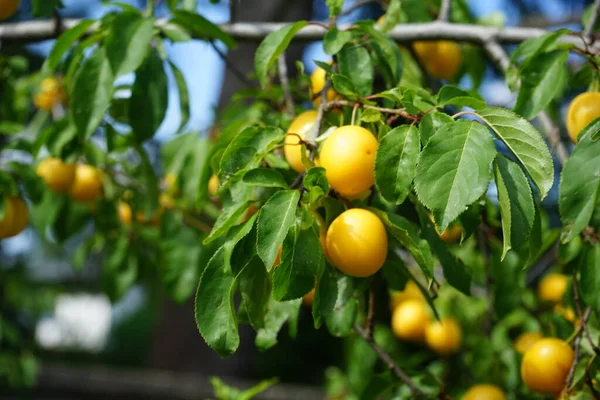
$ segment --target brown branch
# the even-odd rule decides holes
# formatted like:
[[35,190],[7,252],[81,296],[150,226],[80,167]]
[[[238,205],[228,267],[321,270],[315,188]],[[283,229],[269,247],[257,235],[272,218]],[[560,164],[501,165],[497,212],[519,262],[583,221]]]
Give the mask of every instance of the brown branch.
[[574,301],[577,313],[581,321],[581,326],[585,334],[586,338],[593,350],[596,355],[600,356],[600,349],[593,341],[586,322],[584,322],[588,319],[583,316],[589,316],[591,312],[591,307],[588,306],[585,311],[582,311],[579,292],[579,288],[576,273],[574,270],[573,275],[573,291]]
[[364,330],[366,335],[371,339],[373,335],[374,311],[375,307],[373,282],[371,282],[369,286],[368,297],[368,305],[367,317],[365,321],[365,325]]
[[575,370],[577,365],[579,361],[582,335],[583,331],[584,331],[583,326],[585,326],[590,315],[591,309],[587,309],[580,322],[579,330],[576,334],[574,344],[574,352],[575,354],[573,364],[572,364],[563,389],[563,393],[568,393],[570,387],[573,379]]
[[582,33],[584,40],[591,40],[593,31],[600,12],[600,0],[595,0],[592,10],[590,18],[587,23]]
[[441,4],[440,13],[439,11],[438,21],[442,21],[445,22],[449,21],[452,0],[442,0]]
[[379,111],[384,113],[397,115],[409,119],[413,121],[417,121],[418,117],[414,116],[407,112],[404,108],[394,109],[387,108],[376,106],[369,105],[358,102],[351,101],[345,100],[335,100],[327,103],[326,110],[334,108],[349,107],[354,107],[358,105],[361,109],[371,109]]
[[239,70],[227,56],[226,54],[222,52],[214,42],[215,41],[209,41],[214,50],[220,57],[224,62],[228,70],[230,70],[237,79],[242,83],[249,88],[255,87],[254,83],[247,78],[244,73]]
[[295,108],[293,99],[291,94],[286,62],[285,53],[282,53],[278,60],[278,72],[280,83],[283,89],[286,111],[289,116],[293,117],[295,113]]
[[418,388],[407,373],[402,369],[397,364],[390,355],[375,342],[373,338],[368,336],[366,331],[358,324],[355,324],[354,329],[361,338],[375,351],[378,356],[394,373],[397,377],[407,385],[414,395],[414,399],[422,399],[426,397],[426,394]]

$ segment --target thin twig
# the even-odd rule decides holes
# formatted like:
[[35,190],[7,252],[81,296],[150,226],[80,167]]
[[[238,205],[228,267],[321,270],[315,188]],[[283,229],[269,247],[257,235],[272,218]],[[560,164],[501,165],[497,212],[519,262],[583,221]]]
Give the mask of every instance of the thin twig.
[[365,326],[364,330],[366,335],[370,338],[372,338],[373,334],[374,313],[375,307],[373,282],[371,282],[369,286],[368,295],[368,301],[367,308],[368,306],[367,317],[364,326]]
[[293,117],[295,113],[295,108],[293,99],[291,94],[286,62],[285,53],[282,53],[278,60],[278,73],[280,82],[283,89],[286,111],[290,117]]
[[438,18],[438,21],[442,21],[445,22],[449,21],[450,14],[451,8],[452,0],[442,0],[441,6]]
[[255,86],[252,81],[247,78],[244,73],[239,70],[229,59],[226,54],[222,52],[214,42],[213,40],[209,42],[215,51],[221,58],[225,62],[226,66],[234,75],[242,83],[246,86],[250,88],[256,87]]
[[573,291],[574,301],[577,313],[581,321],[581,326],[585,334],[586,338],[593,350],[596,355],[600,356],[600,349],[593,341],[587,325],[588,324],[584,322],[588,319],[583,317],[586,315],[590,316],[589,315],[591,312],[591,307],[588,306],[585,311],[582,311],[579,292],[579,288],[576,273],[574,270],[573,275]]
[[600,393],[595,389],[592,376],[591,375],[589,370],[594,360],[594,358],[590,358],[590,359],[586,366],[585,373],[585,381],[589,388],[594,400],[600,400]]
[[581,340],[583,331],[582,327],[585,326],[589,317],[591,309],[588,309],[581,319],[580,323],[580,327],[575,337],[574,346],[574,360],[569,371],[569,373],[566,380],[564,390],[563,388],[563,393],[568,393],[568,390],[572,383],[573,378],[576,367],[579,361]]
[[[327,98],[327,94],[332,84],[332,80],[328,76],[323,87],[320,94],[320,105],[319,103],[317,118],[314,125],[312,130],[309,132],[309,136],[307,139],[312,143],[314,143],[319,134],[323,120],[324,114],[328,105]],[[309,159],[313,162],[315,155],[316,145],[310,152]],[[336,72],[335,71],[336,66],[335,63],[332,67],[332,71]]]
[[357,333],[377,354],[382,361],[393,371],[395,375],[407,385],[414,395],[414,398],[418,399],[422,399],[426,397],[425,393],[420,390],[405,371],[398,366],[391,356],[376,343],[373,338],[368,336],[366,331],[358,324],[355,324],[354,329]]
[[585,40],[591,40],[592,33],[600,12],[600,0],[595,0],[590,17],[582,33],[583,36]]
[[376,106],[369,105],[358,102],[343,100],[335,100],[328,103],[326,107],[326,110],[343,107],[354,107],[357,105],[363,109],[371,109],[379,111],[384,113],[398,115],[411,120],[418,120],[418,117],[414,116],[409,113],[403,108],[395,109],[387,108]]
[[[545,131],[551,146],[555,152],[561,164],[564,165],[568,158],[568,151],[560,139],[560,132],[551,119],[545,111],[541,111],[538,115],[538,119],[542,125]],[[490,59],[502,73],[506,74],[506,73],[510,67],[510,60],[504,48],[495,40],[489,40],[484,43],[484,49]]]
[[350,14],[353,11],[367,4],[372,3],[377,3],[381,4],[380,0],[359,0],[347,8],[347,9],[343,10],[337,18]]

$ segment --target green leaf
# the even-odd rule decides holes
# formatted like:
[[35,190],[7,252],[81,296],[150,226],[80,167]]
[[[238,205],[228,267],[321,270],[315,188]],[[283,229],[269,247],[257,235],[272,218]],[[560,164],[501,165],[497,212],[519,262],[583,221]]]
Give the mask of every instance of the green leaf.
[[326,324],[330,334],[336,337],[343,337],[347,336],[353,332],[353,327],[358,314],[358,303],[356,299],[352,299],[343,305],[334,307],[333,311],[326,317]]
[[263,329],[265,324],[264,318],[267,312],[271,290],[271,282],[268,274],[262,262],[258,256],[254,256],[242,271],[239,277],[239,287],[242,297],[242,304],[248,316],[250,323],[255,330]]
[[273,296],[276,301],[285,301],[300,298],[314,288],[318,268],[322,262],[323,254],[320,242],[315,232],[312,228],[301,230],[301,225],[298,223],[291,226],[288,233],[283,243],[283,247],[280,265],[273,269]]
[[452,105],[465,106],[473,108],[481,108],[486,106],[485,101],[476,93],[472,94],[456,86],[446,85],[441,88],[437,97],[438,106],[441,107],[448,105]]
[[172,23],[166,23],[159,26],[160,29],[164,36],[173,42],[186,42],[192,39],[190,34],[183,28],[179,26]]
[[501,213],[504,245],[501,260],[503,260],[507,252],[512,248],[512,243],[516,243],[518,249],[524,246],[528,240],[534,223],[535,209],[530,185],[524,173],[518,165],[504,156],[500,155],[494,160],[494,167],[495,179],[498,190],[498,199]]
[[63,8],[62,0],[32,0],[31,4],[32,6],[32,13],[33,17],[44,17],[52,15],[56,8]]
[[443,268],[444,276],[449,284],[466,295],[470,295],[471,279],[470,272],[460,259],[449,251],[446,243],[440,238],[431,221],[427,212],[420,206],[419,214],[422,230],[422,234],[424,235]]
[[579,264],[580,277],[579,284],[582,298],[586,304],[592,307],[596,311],[600,310],[600,293],[597,291],[600,286],[600,268],[597,267],[600,265],[600,245],[596,244],[590,248],[586,248]]
[[516,63],[518,59],[522,58],[530,60],[535,60],[536,56],[545,51],[556,43],[562,35],[569,33],[569,29],[559,29],[559,30],[547,33],[536,38],[529,39],[523,42],[512,52],[510,59],[512,64]]
[[459,120],[454,123],[444,125],[432,136],[419,157],[415,182],[415,189],[420,201],[432,211],[439,230],[443,231],[471,204],[481,197],[487,191],[491,178],[491,172],[490,165],[496,155],[496,150],[491,136],[486,128],[482,125],[473,121]]
[[110,30],[105,42],[106,53],[112,68],[113,72],[116,77],[133,72],[142,64],[147,55],[150,48],[150,42],[154,33],[154,26],[153,20],[144,18],[138,13],[123,12],[115,16],[111,23]]
[[173,62],[169,61],[169,64],[173,73],[178,90],[181,118],[180,124],[178,130],[180,132],[184,129],[189,121],[191,112],[190,108],[190,104],[189,93],[185,78],[183,74],[177,66]]
[[349,31],[339,31],[335,25],[331,29],[326,32],[323,43],[323,48],[326,54],[331,55],[335,55],[342,49],[344,45],[352,39],[352,33]]
[[174,213],[166,213],[162,218],[163,233],[160,245],[162,257],[159,273],[165,292],[176,302],[182,304],[193,294],[202,270],[207,263],[214,249],[198,245],[199,238],[196,230],[185,227]]
[[338,54],[338,65],[340,74],[344,75],[352,81],[359,95],[363,97],[372,93],[372,89],[374,76],[374,72],[371,58],[367,50],[363,47],[348,43],[342,49]]
[[352,80],[343,75],[337,74],[333,74],[331,77],[333,87],[335,91],[352,100],[356,100],[361,96],[359,96]]
[[294,222],[297,206],[300,196],[299,192],[292,190],[283,190],[276,193],[261,207],[258,218],[257,227],[257,253],[264,263],[268,271],[272,269],[279,247],[283,242],[290,228]]
[[397,25],[403,22],[402,0],[391,0],[388,5],[383,23],[381,25],[381,31],[387,32],[393,29]]
[[331,19],[341,14],[343,5],[344,4],[344,0],[326,0],[326,4],[329,9],[329,18]]
[[560,96],[564,90],[567,82],[568,74],[566,64],[569,54],[568,50],[556,50],[551,52],[538,55],[520,71],[521,85],[514,110],[518,114],[527,119],[531,119],[550,104],[552,100]]
[[388,86],[395,87],[400,81],[402,77],[403,67],[403,59],[402,54],[396,42],[370,22],[360,22],[356,24],[370,37],[369,44],[370,52],[374,63],[380,70]]
[[380,111],[373,109],[367,109],[362,112],[360,116],[360,120],[367,123],[377,122],[381,121],[382,116]]
[[326,176],[326,172],[324,168],[320,167],[314,167],[309,169],[306,173],[303,181],[304,187],[308,194],[309,204],[314,204],[325,196],[329,193],[330,189]]
[[370,210],[376,214],[382,221],[387,228],[388,232],[403,246],[410,252],[415,260],[419,265],[427,278],[432,280],[433,276],[434,261],[428,242],[419,236],[419,228],[414,224],[405,218],[396,214],[388,213],[372,208]]
[[433,112],[426,115],[421,119],[421,123],[419,125],[419,132],[421,140],[422,146],[426,145],[431,137],[443,126],[454,122],[451,116],[444,113],[437,112]]
[[226,185],[228,180],[234,175],[239,172],[244,172],[250,169],[258,167],[265,155],[275,149],[284,138],[285,134],[281,129],[274,127],[266,127],[252,126],[245,129],[234,138],[226,148],[220,161],[220,166],[219,177],[222,185]]
[[507,147],[525,169],[539,190],[541,200],[545,198],[553,184],[554,180],[554,170],[553,161],[547,146],[539,132],[526,120],[513,112],[504,108],[492,107],[487,107],[476,111],[484,121],[495,133],[498,137]]
[[1,121],[0,124],[0,134],[7,135],[15,135],[19,134],[23,131],[25,130],[25,126],[23,124],[15,122],[5,121]]
[[297,32],[307,24],[306,21],[299,21],[286,26],[270,34],[263,40],[256,51],[254,60],[255,64],[255,70],[260,83],[264,88],[268,71],[278,58],[286,49]]
[[419,135],[416,127],[407,125],[403,125],[393,129],[381,139],[377,150],[375,162],[375,182],[378,189],[386,200],[395,204],[401,204],[405,200],[411,189],[412,183],[416,173],[416,165],[420,150]]
[[197,13],[183,10],[176,10],[173,14],[172,22],[180,26],[189,32],[194,38],[206,40],[220,40],[230,49],[234,49],[236,46],[236,41],[219,27]]
[[564,227],[562,239],[563,243],[569,242],[582,232],[589,222],[597,202],[600,183],[600,141],[593,141],[591,136],[600,130],[600,117],[585,127],[579,136],[579,140],[573,152],[562,170],[559,191],[559,210]]
[[200,278],[195,299],[195,316],[197,328],[207,344],[217,352],[222,358],[234,353],[238,347],[240,342],[238,327],[233,301],[236,279],[232,270],[230,261],[232,252],[236,244],[248,234],[253,226],[252,222],[235,227],[230,234],[228,239],[215,253],[209,261]]
[[301,304],[301,299],[284,302],[277,302],[272,300],[269,305],[269,310],[265,319],[265,328],[261,329],[257,332],[255,343],[259,350],[265,350],[272,347],[277,344],[277,336],[283,325],[286,321],[292,319],[299,311]]
[[322,262],[318,270],[312,308],[312,312],[315,328],[318,329],[322,324],[323,318],[330,314],[337,301],[338,293],[338,287],[344,284],[346,277],[334,268],[327,262]]
[[95,21],[86,19],[61,34],[56,41],[43,65],[42,70],[43,74],[50,74],[58,67],[64,56],[71,48],[88,30]]
[[138,141],[142,142],[154,136],[165,116],[168,103],[168,84],[163,62],[156,51],[151,51],[145,61],[136,73],[136,79],[132,89],[129,112],[129,120],[135,136]]
[[[240,219],[246,212],[251,201],[239,203],[234,203],[224,208],[215,222],[209,236],[204,239],[203,244],[205,245],[210,243],[227,233]],[[255,216],[251,217],[255,219]]]
[[80,67],[74,79],[73,85],[71,89],[71,96],[72,117],[80,137],[86,139],[92,135],[101,122],[109,105],[112,98],[114,77],[107,57],[104,48],[98,48],[90,57],[86,59]]
[[129,240],[126,236],[121,236],[116,242],[109,253],[111,255],[106,259],[102,273],[103,286],[109,297],[113,301],[120,299],[134,283],[137,277],[138,271],[137,258],[135,253],[131,252]]
[[269,187],[282,188],[286,189],[289,186],[285,180],[282,174],[276,170],[269,168],[257,168],[249,171],[244,175],[243,180],[244,183],[251,186],[256,186]]

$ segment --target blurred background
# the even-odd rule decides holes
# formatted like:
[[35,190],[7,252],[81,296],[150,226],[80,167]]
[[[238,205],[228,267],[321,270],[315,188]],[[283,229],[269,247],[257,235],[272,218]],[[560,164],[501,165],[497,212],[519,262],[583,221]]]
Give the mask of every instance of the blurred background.
[[[2,325],[2,314],[17,320],[31,352],[22,354],[20,371],[8,370],[0,346],[0,398],[15,398],[18,394],[38,399],[101,398],[121,399],[144,398],[203,398],[212,393],[207,377],[218,376],[228,382],[245,386],[270,377],[280,377],[282,392],[269,392],[270,398],[316,398],[327,374],[335,374],[328,366],[345,364],[342,357],[345,341],[330,337],[325,329],[315,332],[308,310],[303,310],[299,329],[304,333],[292,341],[283,330],[277,346],[261,354],[254,347],[254,334],[248,326],[241,326],[241,346],[236,354],[224,360],[205,345],[195,326],[192,299],[181,306],[164,297],[159,288],[140,285],[133,287],[120,302],[112,303],[102,294],[100,270],[92,261],[79,271],[70,265],[77,242],[58,247],[43,241],[29,229],[16,237],[0,242],[0,280],[6,297],[17,296],[22,299],[23,309],[17,312],[0,303],[0,338],[10,337],[12,333]],[[193,41],[165,47],[169,57],[185,75],[190,94],[191,112],[188,130],[207,136],[216,114],[244,84],[237,74],[226,67],[222,58],[209,43]],[[474,18],[498,25],[580,29],[581,13],[592,1],[576,0],[469,0],[468,4]],[[213,5],[209,0],[199,0],[197,11],[212,22],[326,20],[328,13],[324,0],[236,0],[235,15],[230,15],[230,6],[225,0]],[[511,107],[514,97],[499,74],[488,64],[479,91],[489,104]],[[290,72],[296,71],[295,60],[301,60],[309,74],[315,67],[313,60],[328,61],[320,42],[305,44],[294,44],[286,54]],[[59,13],[64,18],[98,18],[112,8],[99,0],[63,0],[64,7]],[[151,146],[157,149],[178,130],[180,118],[174,80],[170,76],[172,88],[167,116]],[[244,75],[252,72],[256,43],[243,43],[226,57]],[[41,370],[35,392],[9,392],[6,383],[16,373],[20,379],[34,379],[38,366]],[[361,19],[377,19],[383,12],[378,3],[370,3],[343,17],[341,23]],[[33,66],[40,64],[52,47],[52,41],[27,45],[23,51]],[[30,0],[24,0],[18,13],[10,22],[31,19]],[[547,209],[555,207],[556,193],[551,194],[546,202]],[[122,0],[136,7],[144,7],[146,1]],[[159,3],[156,13],[166,17],[167,7]],[[467,75],[460,83],[465,89],[473,86]],[[345,7],[350,7],[355,1],[346,0]],[[35,361],[34,353],[41,358],[41,365]],[[582,62],[573,56],[569,63]],[[10,273],[24,269],[24,275]]]

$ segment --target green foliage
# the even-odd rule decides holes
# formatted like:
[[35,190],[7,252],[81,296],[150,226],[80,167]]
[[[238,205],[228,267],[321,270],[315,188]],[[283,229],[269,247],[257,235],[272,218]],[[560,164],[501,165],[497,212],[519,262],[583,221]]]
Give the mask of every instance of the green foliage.
[[[529,121],[544,111],[558,121],[558,104],[568,88],[598,87],[598,58],[559,30],[522,42],[510,55],[506,81],[518,94],[514,110],[489,106],[476,91],[486,70],[486,56],[479,43],[460,44],[463,68],[451,82],[463,82],[463,75],[471,77],[472,89],[442,84],[421,70],[427,58],[410,52],[410,42],[400,48],[387,34],[395,25],[432,21],[441,6],[438,0],[390,0],[383,22],[363,21],[324,28],[323,50],[334,59],[329,63],[317,62],[331,81],[336,103],[322,108],[322,122],[299,146],[305,171],[298,175],[285,159],[285,133],[293,116],[285,112],[283,83],[273,67],[307,21],[294,22],[264,38],[254,57],[257,84],[232,96],[229,106],[218,112],[210,132],[189,132],[190,96],[185,77],[165,51],[165,44],[197,39],[221,43],[232,50],[237,43],[219,27],[195,12],[196,0],[168,1],[172,19],[154,19],[152,2],[144,13],[126,4],[111,2],[119,9],[97,21],[85,20],[60,35],[38,74],[23,56],[0,56],[3,85],[0,128],[0,235],[14,195],[26,199],[29,223],[50,251],[68,252],[78,270],[99,259],[102,290],[115,302],[135,284],[144,283],[149,291],[157,287],[179,304],[194,296],[196,325],[204,341],[222,357],[232,355],[240,345],[239,324],[248,324],[256,331],[255,346],[264,351],[277,345],[286,324],[290,338],[306,335],[305,321],[343,341],[346,364],[327,372],[328,396],[342,399],[415,398],[415,394],[387,368],[393,360],[428,397],[461,398],[469,386],[482,381],[500,385],[510,399],[537,399],[518,377],[521,358],[512,344],[521,332],[541,330],[545,336],[573,339],[579,332],[567,312],[572,308],[600,310],[599,240],[600,210],[598,203],[600,118],[587,124],[563,169],[559,189],[560,228],[549,203],[541,203],[553,188],[555,168],[546,140]],[[37,367],[30,346],[12,317],[24,313],[26,322],[49,309],[39,306],[30,291],[7,275],[26,276],[0,260],[0,348],[0,378],[15,387],[33,385]],[[331,222],[348,208],[367,208],[382,222],[388,238],[384,266],[372,276],[360,279],[343,274],[329,255],[336,244]],[[428,348],[396,339],[390,326],[392,311],[387,305],[407,295],[412,289],[434,318],[455,317],[464,333],[460,349],[442,358]],[[377,141],[377,148],[361,155],[374,170],[348,177],[348,183],[364,178],[374,185],[354,198],[345,198],[332,188],[334,172],[320,165],[321,148],[334,127],[353,124],[366,128]],[[75,199],[70,187],[55,191],[37,167],[49,155],[65,162],[95,166],[102,191],[91,200]],[[573,277],[560,303],[545,303],[535,296],[535,286],[548,265]],[[590,392],[585,373],[598,380],[598,362],[584,337],[569,398],[585,398]],[[169,106],[181,109],[180,134],[163,144],[156,158],[150,148]],[[243,391],[212,379],[217,399],[250,399],[274,383],[273,379]],[[303,65],[298,64],[298,74],[289,78],[289,88],[295,104],[311,104]],[[501,16],[475,22],[465,1],[452,1],[451,20],[465,24],[497,24]],[[586,64],[570,74],[565,61],[573,51],[584,55]],[[50,15],[60,2],[32,2],[38,15]],[[332,21],[343,12],[343,1],[327,1]],[[593,339],[598,337],[596,312],[586,322]],[[56,86],[55,99],[45,106],[42,91]],[[169,83],[178,91],[179,104],[168,104]],[[374,320],[372,339],[363,340],[356,332],[363,325],[368,333]],[[136,77],[132,84],[114,85],[125,73]],[[497,154],[496,140],[508,147],[508,156]],[[353,250],[370,253],[378,249],[355,244]],[[492,182],[497,190],[497,200],[487,195]],[[579,296],[572,296],[572,282],[579,283]],[[375,345],[389,357],[381,363]]]

